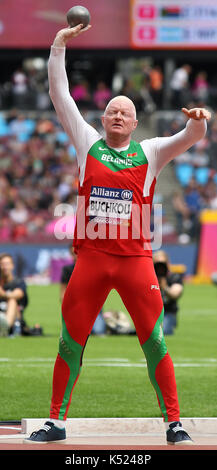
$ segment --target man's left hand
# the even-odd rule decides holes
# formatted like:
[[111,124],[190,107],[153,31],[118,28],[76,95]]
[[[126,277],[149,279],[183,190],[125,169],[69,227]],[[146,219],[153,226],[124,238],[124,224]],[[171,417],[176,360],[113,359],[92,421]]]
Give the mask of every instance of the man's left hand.
[[211,118],[211,114],[207,109],[203,108],[193,108],[189,110],[186,108],[182,108],[182,112],[189,118],[191,118],[197,120],[206,119],[208,122]]

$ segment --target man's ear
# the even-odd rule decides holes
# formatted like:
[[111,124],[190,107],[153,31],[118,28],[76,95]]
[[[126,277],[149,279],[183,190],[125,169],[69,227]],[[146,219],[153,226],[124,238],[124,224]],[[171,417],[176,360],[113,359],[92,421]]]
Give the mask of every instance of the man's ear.
[[104,128],[104,123],[105,119],[104,115],[101,116],[101,121]]
[[138,124],[138,120],[135,120],[133,124],[133,130],[135,130]]

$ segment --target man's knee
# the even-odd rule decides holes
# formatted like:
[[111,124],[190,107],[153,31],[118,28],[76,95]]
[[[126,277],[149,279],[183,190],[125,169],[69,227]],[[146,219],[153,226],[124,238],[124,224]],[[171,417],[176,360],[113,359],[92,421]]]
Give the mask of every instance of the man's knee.
[[148,339],[142,346],[142,348],[146,357],[147,361],[152,363],[156,365],[165,355],[167,352],[163,330],[163,310],[157,321]]

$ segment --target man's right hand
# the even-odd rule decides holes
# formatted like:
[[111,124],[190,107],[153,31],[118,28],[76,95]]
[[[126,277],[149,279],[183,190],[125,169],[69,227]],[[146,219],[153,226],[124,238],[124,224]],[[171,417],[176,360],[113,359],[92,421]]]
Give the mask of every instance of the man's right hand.
[[55,39],[53,43],[53,46],[60,47],[65,47],[68,41],[73,38],[90,29],[92,25],[88,25],[86,28],[82,28],[82,26],[84,25],[80,24],[72,28],[70,27],[68,27],[63,29],[58,32]]

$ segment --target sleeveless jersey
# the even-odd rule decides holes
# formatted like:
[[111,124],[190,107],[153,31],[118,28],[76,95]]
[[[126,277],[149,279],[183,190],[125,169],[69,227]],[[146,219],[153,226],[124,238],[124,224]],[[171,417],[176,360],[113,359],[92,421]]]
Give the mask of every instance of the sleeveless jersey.
[[132,140],[127,150],[118,151],[107,146],[105,140],[101,138],[94,143],[88,151],[82,184],[79,185],[79,192],[76,224],[74,238],[74,247],[76,252],[83,246],[118,255],[128,255],[151,256],[150,233],[150,215],[156,178],[154,178],[150,187],[148,196],[144,196],[144,188],[149,164],[141,145]]

